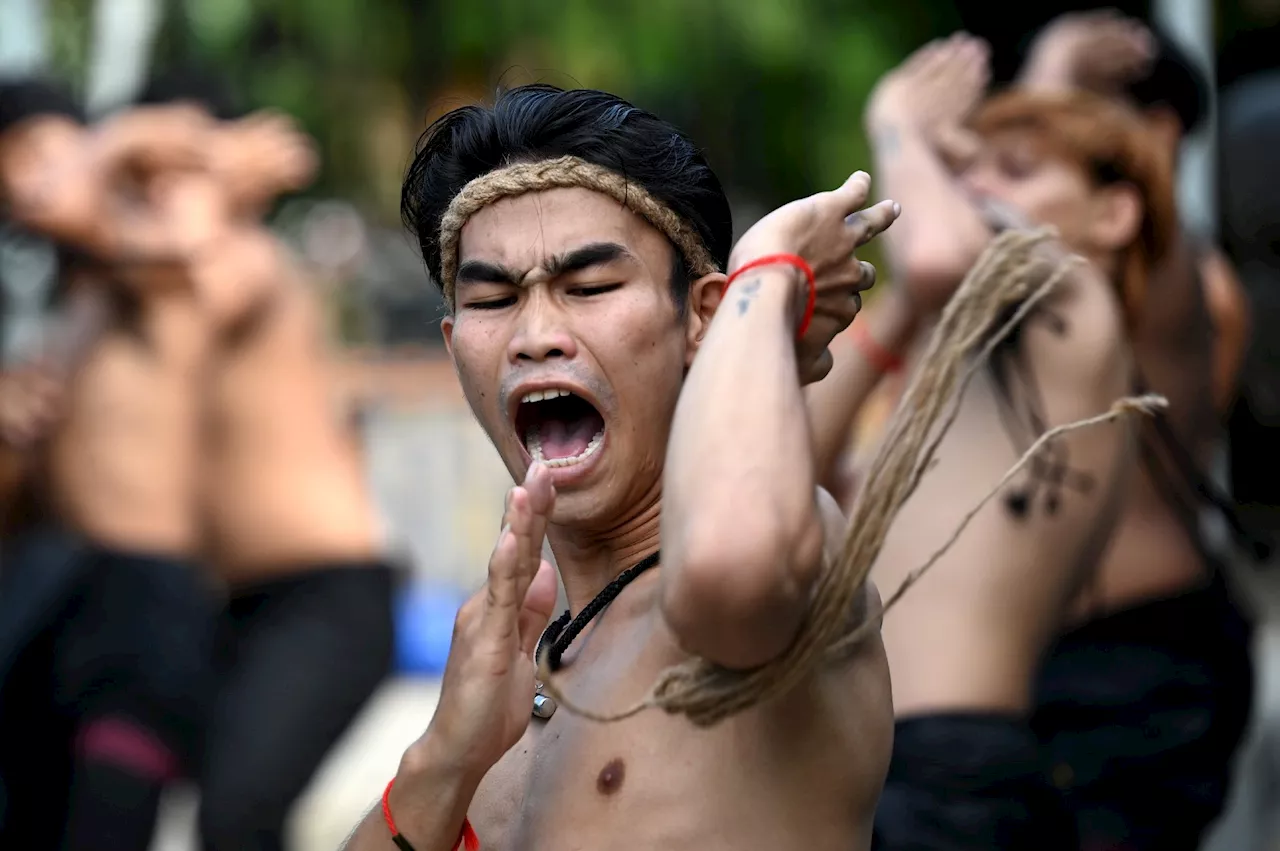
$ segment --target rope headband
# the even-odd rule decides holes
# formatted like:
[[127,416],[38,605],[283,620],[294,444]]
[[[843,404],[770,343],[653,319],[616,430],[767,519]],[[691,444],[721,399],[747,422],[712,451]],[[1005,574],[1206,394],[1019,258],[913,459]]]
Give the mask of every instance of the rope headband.
[[564,156],[556,159],[517,163],[493,170],[468,182],[453,199],[441,220],[439,235],[442,287],[447,304],[453,309],[458,261],[457,253],[461,230],[471,216],[488,205],[505,198],[558,188],[585,188],[604,194],[643,218],[667,237],[680,252],[694,276],[700,277],[720,270],[694,228],[677,214],[642,187],[630,182],[619,173],[572,156]]

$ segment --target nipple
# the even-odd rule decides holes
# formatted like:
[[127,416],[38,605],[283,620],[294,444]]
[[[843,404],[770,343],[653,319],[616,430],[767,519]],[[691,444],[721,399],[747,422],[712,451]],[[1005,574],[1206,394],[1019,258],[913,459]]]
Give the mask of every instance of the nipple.
[[622,786],[625,775],[625,766],[621,758],[615,758],[607,763],[600,772],[597,779],[597,790],[604,795],[610,795],[616,793]]

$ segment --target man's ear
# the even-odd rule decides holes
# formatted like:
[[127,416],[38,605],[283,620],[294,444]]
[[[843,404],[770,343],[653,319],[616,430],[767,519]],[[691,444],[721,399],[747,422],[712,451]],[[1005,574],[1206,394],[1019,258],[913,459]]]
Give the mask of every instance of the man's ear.
[[1092,241],[1101,248],[1114,251],[1123,249],[1140,238],[1145,210],[1143,201],[1137,189],[1129,184],[1122,183],[1102,188],[1098,193],[1090,226]]
[[444,343],[451,360],[453,360],[452,335],[455,320],[451,313],[442,318],[441,323],[441,330]]
[[690,366],[723,299],[727,276],[718,272],[703,276],[692,283],[688,294],[686,323],[687,341],[686,367]]

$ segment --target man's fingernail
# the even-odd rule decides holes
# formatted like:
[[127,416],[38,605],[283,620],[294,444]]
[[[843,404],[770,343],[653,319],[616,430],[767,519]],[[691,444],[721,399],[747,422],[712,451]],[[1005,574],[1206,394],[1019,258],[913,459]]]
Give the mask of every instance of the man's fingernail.
[[895,201],[892,205],[893,212],[895,217],[899,216],[901,212],[901,205]]

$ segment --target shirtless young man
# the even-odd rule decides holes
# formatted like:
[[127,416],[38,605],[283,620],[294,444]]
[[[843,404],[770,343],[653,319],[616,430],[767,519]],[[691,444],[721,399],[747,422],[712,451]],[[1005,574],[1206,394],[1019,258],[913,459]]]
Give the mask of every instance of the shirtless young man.
[[[1035,437],[1052,426],[1102,413],[1131,389],[1132,367],[1124,332],[1144,282],[1135,262],[1160,250],[1169,191],[1167,175],[1142,155],[1143,137],[1137,119],[1099,99],[1002,98],[978,106],[988,77],[986,45],[963,34],[923,48],[881,81],[865,116],[884,195],[905,199],[903,219],[888,234],[889,255],[901,285],[888,295],[927,328],[992,236],[989,208],[998,203],[1000,219],[1019,218],[1056,227],[1062,246],[1086,259],[1028,318],[972,383],[932,470],[897,518],[872,573],[879,587],[892,589],[943,544],[968,510],[994,485]],[[932,571],[885,619],[884,638],[893,677],[896,724],[893,760],[876,822],[876,846],[886,849],[1074,849],[1073,824],[1047,779],[1031,720],[1035,671],[1108,541],[1133,465],[1131,428],[1113,424],[1065,436],[983,510]],[[976,157],[957,180],[937,147],[968,126],[974,135]]]
[[[118,191],[141,175],[194,163],[201,156],[187,131],[193,118],[190,114],[149,112],[112,118],[92,132],[86,132],[80,109],[68,92],[53,83],[35,79],[0,79],[0,212],[17,227],[55,242],[59,247],[104,260],[126,258],[160,260],[178,256],[185,250],[175,226],[146,213],[145,206],[130,202],[130,194]],[[64,378],[72,371],[94,331],[95,308],[86,304],[66,318],[79,327],[65,328],[55,350],[44,353],[43,369]],[[12,508],[8,485],[21,478],[23,459],[7,451],[0,452],[0,475],[5,481],[6,508]]]
[[[1182,234],[1170,259],[1153,272],[1146,303],[1131,335],[1140,372],[1148,385],[1171,400],[1164,431],[1144,425],[1142,474],[1134,479],[1114,538],[1088,595],[1078,601],[1077,627],[1062,637],[1040,675],[1036,725],[1047,743],[1085,839],[1105,847],[1194,849],[1225,803],[1233,758],[1248,722],[1252,693],[1249,627],[1201,538],[1199,481],[1205,478],[1221,433],[1220,419],[1232,401],[1246,331],[1239,283],[1216,249],[1198,249]],[[1166,39],[1152,38],[1142,25],[1105,12],[1060,18],[1039,37],[1023,78],[1027,87],[1058,88],[1089,86],[1139,106],[1163,153],[1174,163],[1182,135],[1196,124],[1207,88],[1189,61]],[[1145,66],[1095,83],[1078,70],[1106,53],[1138,55],[1143,41],[1154,49]]]
[[[285,117],[256,113],[223,125],[231,142],[215,159],[226,179],[201,189],[234,197],[233,221],[220,263],[211,261],[193,283],[210,306],[217,327],[203,379],[199,515],[201,556],[225,585],[228,597],[218,620],[214,651],[214,688],[199,779],[201,790],[200,836],[205,851],[281,851],[288,812],[332,746],[389,671],[393,641],[392,592],[397,572],[386,559],[382,531],[358,451],[335,391],[333,363],[319,294],[292,260],[288,249],[260,224],[259,214],[278,192],[306,185],[317,165],[309,142]],[[228,120],[238,113],[213,81],[193,72],[156,81],[143,96],[146,101],[193,104]]]
[[[1211,89],[1202,72],[1174,41],[1139,22],[1106,10],[1064,15],[1048,24],[1034,41],[1018,80],[1020,86],[1037,91],[1089,90],[1119,100],[1139,110],[1157,145],[1176,170],[1183,140],[1205,122]],[[1165,262],[1154,272],[1152,286],[1162,297],[1150,303],[1136,342],[1159,353],[1156,357],[1171,380],[1166,384],[1188,384],[1180,388],[1156,386],[1173,401],[1185,397],[1187,404],[1173,404],[1174,413],[1216,409],[1220,417],[1226,417],[1235,398],[1236,385],[1249,337],[1248,306],[1243,287],[1226,257],[1213,244],[1182,231]],[[1215,432],[1213,421],[1188,425],[1193,431],[1183,436],[1198,453]]]
[[[3,728],[17,735],[6,738],[2,763],[10,800],[3,826],[3,845],[140,850],[149,846],[161,789],[194,758],[210,632],[207,592],[192,562],[198,543],[194,498],[197,425],[195,385],[201,352],[188,289],[170,285],[172,270],[152,263],[181,256],[181,245],[171,244],[163,257],[144,256],[142,243],[121,238],[125,222],[156,238],[176,235],[187,223],[164,189],[145,201],[158,175],[138,172],[120,159],[126,148],[137,166],[165,142],[150,131],[195,137],[203,126],[184,111],[129,114],[92,128],[41,108],[19,124],[0,158],[9,207],[17,219],[78,253],[61,272],[59,305],[65,316],[80,319],[55,361],[65,385],[65,404],[45,441],[27,446],[26,484],[40,524],[9,543],[6,581],[58,575],[60,582],[28,602],[38,610],[6,677]],[[79,542],[73,547],[47,546],[49,528],[64,530]],[[200,145],[182,143],[193,154]]]
[[288,258],[285,246],[276,245],[264,267],[266,295],[240,330],[222,340],[210,378],[203,515],[209,525],[206,552],[230,595],[220,618],[216,652],[217,693],[208,729],[199,830],[207,851],[282,850],[287,813],[328,752],[389,671],[393,646],[393,592],[400,569],[390,562],[355,436],[347,427],[331,372],[333,362],[318,293]]
[[[75,676],[62,674],[56,708],[73,707],[66,725],[79,728],[74,781],[56,774],[64,768],[53,759],[52,795],[25,777],[22,789],[50,808],[73,786],[66,846],[148,848],[159,789],[176,770],[191,768],[195,735],[204,717],[212,624],[205,584],[192,563],[203,558],[206,541],[202,473],[210,360],[227,337],[243,330],[246,312],[274,282],[276,243],[252,221],[265,203],[297,181],[297,145],[270,119],[250,119],[230,125],[216,125],[201,107],[175,106],[160,87],[148,96],[158,104],[128,112],[111,127],[136,128],[139,118],[186,116],[184,143],[200,152],[199,169],[159,171],[134,187],[140,222],[151,217],[166,224],[151,230],[177,240],[173,264],[136,264],[138,240],[126,244],[108,230],[102,239],[85,239],[109,268],[83,267],[67,288],[68,303],[93,295],[107,299],[111,322],[75,372],[66,416],[49,447],[47,501],[55,516],[90,542],[90,554],[80,560],[84,581],[60,616],[54,665],[70,668]],[[48,203],[29,205],[54,221],[53,234],[99,234],[92,216],[108,214],[117,198],[90,192],[87,199],[57,194],[51,218]],[[27,836],[35,821],[14,827],[14,836]],[[59,162],[59,179],[76,171]],[[61,825],[56,816],[37,821]],[[229,828],[250,831],[241,821]]]
[[211,704],[202,743],[200,836],[206,851],[275,851],[283,848],[286,816],[323,758],[387,672],[392,654],[392,569],[383,561],[381,533],[355,444],[341,416],[330,375],[331,361],[318,296],[291,260],[288,249],[260,224],[263,211],[280,193],[304,187],[317,165],[310,141],[285,117],[262,112],[243,116],[219,79],[185,68],[152,81],[140,99],[146,104],[177,105],[221,119],[218,146],[210,145],[209,169],[182,178],[188,209],[228,221],[211,246],[187,271],[201,306],[208,353],[200,380],[200,459],[196,514],[200,527],[199,553],[225,585],[228,596],[216,626]]
[[[891,715],[887,669],[878,636],[793,691],[703,730],[681,717],[651,711],[612,725],[594,724],[536,698],[531,654],[555,606],[555,577],[540,555],[545,532],[576,616],[607,587],[615,598],[574,640],[554,642],[566,691],[593,708],[621,708],[642,695],[661,670],[694,654],[733,668],[754,667],[784,652],[804,616],[814,578],[845,537],[843,519],[816,483],[801,386],[827,371],[826,344],[851,320],[872,275],[853,253],[896,217],[889,202],[861,211],[869,178],[855,174],[842,188],[782,207],[755,225],[732,250],[730,209],[719,182],[693,144],[669,124],[606,93],[528,86],[503,93],[492,108],[469,107],[447,114],[427,134],[403,189],[406,214],[453,309],[442,327],[466,397],[515,479],[485,586],[459,612],[439,705],[426,733],[405,752],[386,804],[401,838],[394,840],[380,807],[371,812],[348,842],[348,851],[453,849],[468,818],[485,849],[865,849],[889,751]],[[796,343],[808,284],[795,268],[781,263],[752,269],[721,295],[727,273],[778,252],[802,255],[817,274],[817,308],[811,329]],[[855,617],[875,617],[876,594],[868,585]]]

